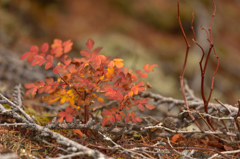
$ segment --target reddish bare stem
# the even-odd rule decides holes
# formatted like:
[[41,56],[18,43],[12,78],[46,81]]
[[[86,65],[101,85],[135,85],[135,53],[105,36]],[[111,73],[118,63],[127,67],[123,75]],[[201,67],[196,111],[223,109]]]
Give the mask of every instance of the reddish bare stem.
[[[179,0],[177,0],[177,4],[178,14],[177,16],[179,25],[181,29],[186,45],[187,46],[185,55],[185,59],[183,65],[183,66],[180,77],[179,76],[180,80],[181,90],[185,103],[185,107],[188,111],[189,109],[188,103],[187,101],[184,88],[184,84],[183,80],[186,67],[188,56],[190,46],[185,33],[183,28],[182,25],[180,17]],[[196,120],[195,123],[198,127],[201,131],[202,129],[202,128],[198,123]],[[191,119],[194,120],[196,119],[193,117],[191,113],[188,113]]]

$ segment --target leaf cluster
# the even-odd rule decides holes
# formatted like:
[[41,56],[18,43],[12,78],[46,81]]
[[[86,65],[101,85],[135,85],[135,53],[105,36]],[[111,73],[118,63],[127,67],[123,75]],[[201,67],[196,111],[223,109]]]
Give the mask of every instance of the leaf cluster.
[[[32,46],[29,51],[23,54],[20,58],[22,60],[26,58],[28,63],[32,66],[36,65],[40,66],[45,64],[45,69],[52,69],[53,73],[58,74],[59,78],[55,81],[50,77],[46,77],[44,81],[37,81],[34,83],[28,83],[24,85],[28,89],[25,95],[34,97],[38,93],[47,93],[50,95],[43,98],[50,104],[59,101],[61,103],[69,102],[69,107],[74,107],[80,110],[85,108],[85,116],[89,115],[86,108],[93,104],[96,101],[104,103],[102,96],[111,100],[115,100],[118,102],[118,106],[109,109],[102,112],[103,117],[102,124],[104,127],[108,122],[113,123],[124,119],[128,122],[131,121],[134,123],[141,122],[141,118],[135,116],[135,112],[131,112],[127,114],[124,113],[124,109],[129,109],[130,107],[137,106],[141,111],[145,111],[145,107],[151,110],[155,108],[155,106],[147,104],[149,98],[135,99],[135,95],[139,94],[146,89],[144,81],[139,81],[138,78],[146,78],[148,73],[154,70],[152,69],[158,65],[152,64],[154,65],[145,64],[143,70],[137,70],[135,74],[132,70],[125,69],[124,66],[123,59],[117,58],[112,59],[103,55],[99,54],[103,47],[98,47],[94,48],[94,41],[90,38],[86,43],[87,48],[80,51],[81,58],[71,58],[67,55],[72,48],[73,43],[69,40],[62,42],[63,40],[55,39],[49,51],[49,44],[44,43],[40,49],[36,46]],[[57,115],[61,118],[66,118],[66,122],[72,122],[72,113],[72,109],[67,108],[65,112],[61,112]],[[58,62],[58,64],[54,66],[54,60]]]

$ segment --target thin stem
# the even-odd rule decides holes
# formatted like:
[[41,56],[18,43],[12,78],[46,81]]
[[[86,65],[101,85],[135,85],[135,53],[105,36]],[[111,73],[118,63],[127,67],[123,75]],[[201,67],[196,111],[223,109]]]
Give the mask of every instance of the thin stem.
[[[185,107],[188,111],[189,109],[189,108],[185,92],[184,86],[184,82],[183,80],[185,71],[188,58],[188,55],[190,46],[185,33],[183,28],[182,25],[180,17],[180,13],[179,0],[177,0],[177,4],[178,14],[177,16],[179,25],[181,29],[186,45],[187,48],[186,49],[185,57],[182,69],[181,74],[179,78],[180,78],[181,91],[185,102]],[[201,131],[202,129],[202,128],[198,123],[196,120],[195,123],[198,127]],[[194,120],[195,120],[195,119],[191,113],[188,113],[191,119]]]

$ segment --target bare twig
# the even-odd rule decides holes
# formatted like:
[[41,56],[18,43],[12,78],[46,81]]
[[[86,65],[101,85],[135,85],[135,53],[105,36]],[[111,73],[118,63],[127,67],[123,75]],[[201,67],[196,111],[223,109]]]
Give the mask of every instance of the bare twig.
[[[184,88],[184,80],[183,80],[186,67],[188,56],[190,45],[187,39],[186,35],[182,26],[181,20],[180,17],[180,13],[179,0],[177,0],[177,4],[178,14],[177,16],[179,25],[181,29],[186,45],[187,48],[186,49],[185,58],[182,69],[181,74],[179,78],[180,78],[181,91],[185,102],[185,107],[188,111],[189,109],[188,102],[186,96]],[[198,127],[201,131],[202,129],[203,128],[199,125],[197,121],[195,121],[195,123]],[[195,119],[189,112],[189,116],[190,116],[192,120],[196,120]]]

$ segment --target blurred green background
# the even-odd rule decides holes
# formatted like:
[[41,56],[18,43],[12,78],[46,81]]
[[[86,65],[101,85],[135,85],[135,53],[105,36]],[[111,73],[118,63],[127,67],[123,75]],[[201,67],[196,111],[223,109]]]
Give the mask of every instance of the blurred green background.
[[[123,59],[126,67],[133,70],[140,69],[145,63],[156,64],[160,66],[155,71],[149,74],[148,80],[153,87],[151,91],[160,93],[165,96],[169,96],[177,98],[181,98],[179,78],[184,58],[186,46],[177,21],[177,4],[176,0],[103,0],[39,0],[34,1],[30,0],[19,1],[7,0],[0,0],[0,46],[14,52],[20,57],[21,54],[27,51],[31,45],[36,45],[40,46],[45,42],[52,43],[53,39],[58,38],[64,40],[71,39],[74,43],[73,50],[69,55],[73,57],[80,56],[79,50],[83,48],[88,38],[92,38],[95,42],[97,46],[104,46],[102,54],[109,55],[113,58],[117,56]],[[215,48],[220,59],[220,67],[215,81],[214,90],[212,97],[217,97],[222,101],[231,104],[235,104],[240,97],[240,44],[240,23],[239,19],[240,15],[240,1],[236,0],[229,1],[221,0],[216,0],[217,11],[213,26],[213,35]],[[194,25],[198,41],[206,51],[209,47],[205,32],[199,29],[202,24],[207,30],[212,17],[213,7],[211,0],[180,0],[180,12],[183,25],[191,45],[189,60],[187,65],[185,78],[188,80],[190,86],[195,92],[198,97],[200,97],[200,77],[199,62],[201,58],[201,51],[191,40],[193,36],[190,26],[191,26],[192,12],[195,12],[195,18]],[[207,69],[206,84],[206,93],[208,93],[210,87],[212,75],[216,66],[216,59],[212,55]]]

